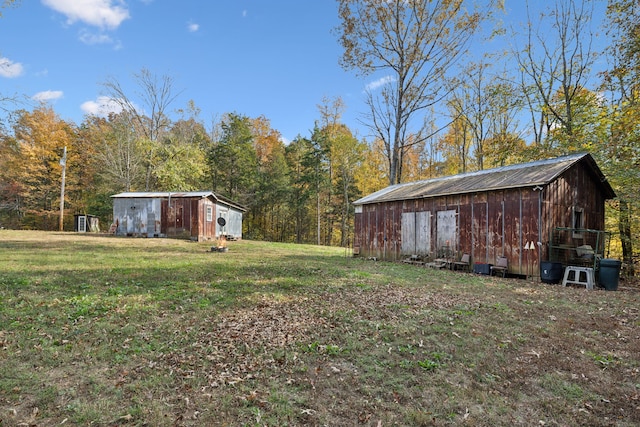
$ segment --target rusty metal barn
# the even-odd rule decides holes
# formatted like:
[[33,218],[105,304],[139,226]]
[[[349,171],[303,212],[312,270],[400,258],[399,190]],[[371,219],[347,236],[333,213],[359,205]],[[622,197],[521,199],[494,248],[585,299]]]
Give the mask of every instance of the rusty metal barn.
[[391,186],[355,201],[355,224],[354,255],[394,261],[409,256],[434,259],[445,252],[458,259],[462,254],[470,254],[472,264],[494,265],[499,256],[508,259],[508,273],[512,275],[529,276],[539,275],[540,262],[551,259],[567,265],[576,257],[575,248],[590,247],[601,254],[604,244],[605,200],[615,198],[615,193],[591,155],[585,152],[556,158],[445,177]]
[[245,208],[234,202],[212,192],[129,192],[113,195],[113,220],[114,228],[113,232],[117,235],[147,237],[172,237],[183,238],[200,241],[214,239],[223,235],[231,239],[240,239],[242,235],[242,219]]

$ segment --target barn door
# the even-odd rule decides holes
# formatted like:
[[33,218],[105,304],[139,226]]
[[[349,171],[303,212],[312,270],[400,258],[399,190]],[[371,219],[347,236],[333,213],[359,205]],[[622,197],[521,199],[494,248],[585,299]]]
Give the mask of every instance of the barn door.
[[438,251],[445,250],[456,251],[457,247],[457,215],[455,210],[449,210],[445,211],[439,211],[437,214],[437,247]]
[[401,235],[402,233],[402,246],[401,251],[403,255],[425,255],[429,254],[431,245],[430,238],[431,233],[430,220],[430,212],[407,212],[402,214]]
[[407,212],[402,214],[402,220],[401,228],[402,244],[401,251],[403,255],[410,255],[417,254],[416,250],[415,219],[415,212]]
[[428,255],[431,251],[431,216],[430,212],[417,212],[416,215],[416,253],[420,255]]

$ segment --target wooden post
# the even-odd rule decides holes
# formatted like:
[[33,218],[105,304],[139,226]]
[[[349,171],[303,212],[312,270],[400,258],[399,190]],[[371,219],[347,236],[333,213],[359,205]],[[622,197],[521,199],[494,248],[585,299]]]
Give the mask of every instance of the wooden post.
[[64,206],[65,186],[66,170],[66,166],[67,148],[65,145],[64,149],[63,156],[60,160],[60,165],[62,166],[61,183],[60,209],[59,227],[59,231],[63,231],[64,223]]

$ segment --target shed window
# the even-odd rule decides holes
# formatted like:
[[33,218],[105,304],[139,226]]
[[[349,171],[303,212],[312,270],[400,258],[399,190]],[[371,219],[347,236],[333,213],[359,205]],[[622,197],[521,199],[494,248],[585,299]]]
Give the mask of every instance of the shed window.
[[584,209],[582,208],[574,207],[573,212],[572,228],[574,229],[573,236],[575,238],[582,238],[582,229],[584,229]]
[[212,222],[213,220],[213,210],[212,206],[207,206],[206,209],[206,221],[208,222]]

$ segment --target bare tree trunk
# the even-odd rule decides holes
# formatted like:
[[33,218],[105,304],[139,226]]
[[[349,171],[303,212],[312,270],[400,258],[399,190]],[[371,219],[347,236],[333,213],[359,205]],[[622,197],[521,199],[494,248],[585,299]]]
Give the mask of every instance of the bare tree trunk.
[[626,274],[631,277],[635,274],[635,270],[633,260],[633,245],[631,231],[631,219],[630,221],[631,214],[628,202],[620,200],[619,223],[619,230],[623,254],[623,261],[628,267],[626,270]]

